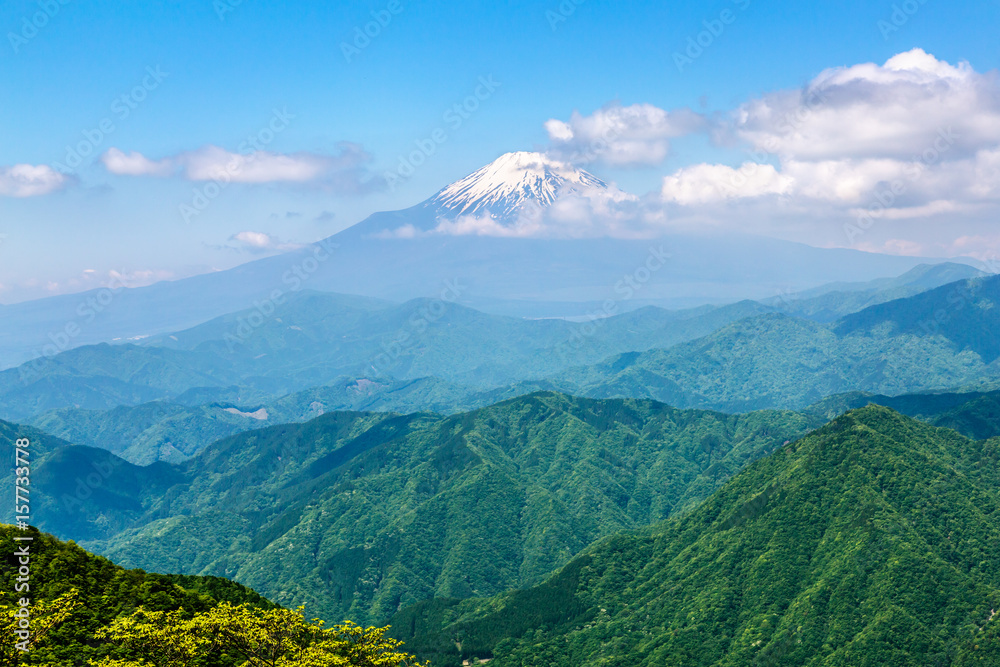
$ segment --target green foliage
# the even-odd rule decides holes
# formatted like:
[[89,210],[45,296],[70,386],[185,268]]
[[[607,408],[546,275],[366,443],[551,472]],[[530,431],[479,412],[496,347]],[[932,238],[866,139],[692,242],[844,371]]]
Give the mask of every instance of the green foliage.
[[[405,610],[394,621],[394,632],[421,655],[433,657],[436,665],[454,665],[472,656],[492,658],[495,666],[681,665],[893,666],[999,664],[1000,553],[994,548],[1000,538],[1000,442],[976,442],[875,406],[849,413],[816,432],[752,464],[691,513],[658,526],[605,539],[591,547],[541,586],[514,594],[444,605],[436,601]],[[563,591],[555,609],[543,589]],[[517,623],[542,614],[544,622]],[[564,609],[571,618],[559,618],[556,609]]]
[[[78,592],[74,589],[52,600],[41,600],[22,608],[19,603],[9,606],[0,602],[0,661],[2,667],[15,667],[24,663],[28,655],[49,639],[50,633],[64,623],[80,606],[78,599]],[[31,591],[25,591],[20,600],[31,600]],[[24,617],[20,611],[28,611],[31,616]],[[23,627],[22,622],[28,626]]]
[[[733,416],[704,411],[682,411],[649,401],[579,399],[543,392],[456,416],[331,413],[311,421],[253,431],[220,441],[180,467],[159,464],[166,487],[142,477],[151,469],[119,465],[107,484],[128,497],[129,503],[96,494],[69,513],[38,514],[43,527],[74,537],[85,530],[89,546],[127,566],[232,578],[287,606],[305,603],[321,617],[377,624],[410,603],[439,596],[460,598],[493,594],[537,582],[598,538],[690,511],[743,466],[820,423],[788,411]],[[44,464],[48,478],[69,484],[88,464],[61,465],[59,456]],[[109,454],[81,447],[62,448],[94,456]],[[51,489],[38,482],[39,504]]]
[[938,335],[956,350],[970,349],[988,365],[1000,356],[1000,329],[996,326],[1000,318],[1000,277],[991,276],[952,283],[910,298],[891,301],[845,317],[837,325],[835,329],[840,336],[886,328],[890,334],[908,334],[920,336]]
[[188,616],[181,612],[154,612],[139,608],[131,616],[117,618],[110,626],[97,631],[98,637],[108,641],[135,657],[131,659],[107,658],[89,663],[94,667],[178,667],[234,658],[245,667],[413,667],[417,664],[410,655],[400,651],[401,642],[385,636],[387,628],[362,628],[348,621],[325,629],[322,621],[306,622],[302,611],[277,608],[264,610],[246,605],[235,606],[229,603],[222,603],[207,611]]
[[[484,314],[452,304],[436,317],[428,318],[429,303],[420,300],[396,307],[348,300],[339,295],[303,293],[294,297],[239,345],[228,342],[244,313],[223,317],[185,332],[148,341],[146,346],[90,346],[59,355],[25,378],[17,368],[0,373],[0,416],[23,419],[67,440],[111,450],[134,464],[185,460],[219,438],[273,424],[304,421],[333,410],[457,413],[539,390],[557,390],[594,397],[652,398],[672,405],[740,412],[766,408],[799,409],[834,394],[855,390],[893,395],[996,381],[1000,310],[991,307],[1000,288],[1000,277],[961,281],[906,298],[878,304],[825,325],[815,322],[900,294],[911,294],[975,270],[954,266],[922,269],[902,281],[878,281],[878,287],[768,305],[751,302],[673,312],[647,307],[585,326],[559,320],[520,320]],[[778,309],[805,317],[801,319],[775,313]]]
[[968,391],[955,393],[928,393],[893,396],[876,395],[864,392],[852,392],[830,397],[811,406],[802,412],[819,419],[832,419],[849,410],[865,406],[871,403],[878,404],[938,426],[952,429],[968,437],[979,440],[1000,436],[1000,391],[981,392]]
[[[114,654],[114,647],[97,640],[99,631],[121,616],[130,614],[140,607],[153,611],[169,611],[187,616],[208,611],[219,602],[249,603],[262,609],[270,609],[273,605],[239,584],[192,578],[181,578],[190,587],[180,587],[171,577],[118,567],[105,558],[90,554],[72,542],[62,542],[33,528],[23,532],[12,526],[0,524],[0,544],[13,545],[12,537],[30,537],[30,591],[15,592],[18,563],[11,550],[0,567],[0,626],[9,623],[11,610],[16,606],[20,597],[29,596],[33,605],[32,629],[42,632],[43,640],[29,652],[20,664],[53,667],[79,667],[91,659],[100,659]],[[12,634],[4,627],[0,627],[3,632],[2,656],[8,656]],[[211,663],[211,667],[223,667],[229,663]]]
[[548,383],[525,383],[500,389],[481,391],[434,378],[401,381],[388,378],[341,380],[328,386],[316,387],[262,403],[247,405],[237,402],[246,397],[236,388],[203,390],[186,398],[193,401],[210,400],[193,405],[157,401],[134,406],[121,406],[108,410],[65,408],[46,412],[30,420],[33,426],[77,444],[106,449],[136,465],[147,465],[157,461],[181,463],[217,440],[247,431],[279,424],[304,422],[332,411],[372,411],[406,413],[424,411],[451,414],[486,406],[501,400],[547,387]]
[[[771,408],[801,409],[831,395],[857,390],[893,395],[980,383],[997,377],[997,368],[990,356],[980,356],[977,346],[967,346],[964,338],[951,339],[910,329],[902,331],[887,325],[867,329],[842,329],[780,315],[764,315],[735,323],[704,338],[667,349],[615,356],[599,364],[572,369],[553,376],[552,381],[561,391],[595,397],[627,396],[656,399],[679,407],[706,407],[734,412]],[[1000,311],[982,310],[978,326],[998,328]]]

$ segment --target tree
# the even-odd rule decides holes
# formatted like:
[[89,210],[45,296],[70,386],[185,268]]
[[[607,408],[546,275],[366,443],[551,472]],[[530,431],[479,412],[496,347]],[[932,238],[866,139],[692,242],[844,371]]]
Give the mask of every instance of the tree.
[[[50,601],[39,602],[29,607],[0,605],[0,667],[16,667],[31,650],[44,642],[48,635],[71,616],[74,610],[80,606],[77,589],[72,590]],[[21,609],[28,609],[30,614],[26,619]],[[28,628],[23,627],[23,620],[28,620]],[[17,634],[28,630],[28,635]]]
[[280,609],[263,610],[246,604],[235,606],[230,603],[222,603],[208,611],[186,618],[182,611],[156,612],[139,609],[129,616],[120,618],[97,633],[98,638],[117,644],[130,659],[107,658],[91,664],[95,667],[184,667],[197,664],[204,659],[228,656],[242,660],[247,667],[377,667],[418,666],[413,656],[400,651],[402,642],[385,637],[387,628],[366,628],[347,622],[326,628],[321,620],[306,621],[301,608],[294,610]]

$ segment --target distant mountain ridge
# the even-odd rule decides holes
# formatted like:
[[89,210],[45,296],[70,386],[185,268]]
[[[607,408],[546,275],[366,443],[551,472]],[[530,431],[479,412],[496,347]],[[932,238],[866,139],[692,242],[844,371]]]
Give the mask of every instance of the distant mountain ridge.
[[[256,311],[233,314],[175,334],[151,339],[143,345],[84,347],[58,356],[44,364],[0,372],[0,417],[32,422],[53,410],[71,410],[42,421],[68,437],[81,424],[95,425],[105,418],[83,412],[162,401],[191,406],[218,404],[250,413],[267,406],[284,421],[306,418],[316,401],[325,409],[381,409],[455,411],[540,389],[556,389],[581,396],[651,398],[673,405],[740,412],[765,408],[801,409],[828,396],[856,390],[887,395],[985,385],[1000,380],[996,357],[1000,310],[991,307],[1000,297],[1000,276],[956,282],[917,296],[877,305],[828,325],[780,314],[776,308],[753,302],[683,312],[646,308],[591,322],[533,321],[489,315],[460,306],[422,301],[396,306],[379,301],[302,292],[277,309],[237,345],[231,339]],[[163,413],[161,426],[138,419],[152,430],[140,437],[129,456],[144,462],[153,451],[174,461],[189,455],[208,442],[187,439],[193,433],[224,435],[247,418],[205,410],[151,408],[143,414]],[[370,389],[350,393],[345,388],[361,381]],[[169,426],[169,413],[192,422]],[[171,443],[169,432],[185,438]]]
[[[529,320],[485,314],[454,303],[423,299],[397,305],[373,300],[303,291],[288,297],[265,318],[255,309],[221,317],[188,330],[145,340],[142,345],[101,345],[78,348],[48,359],[0,372],[0,417],[23,421],[47,410],[65,408],[104,409],[165,399],[176,400],[191,390],[205,397],[200,402],[233,401],[245,406],[273,401],[280,396],[351,378],[382,382],[387,378],[406,381],[429,377],[483,391],[547,376],[572,365],[598,361],[620,351],[666,346],[705,335],[723,324],[772,309],[750,302],[682,314],[649,307],[602,320],[596,325],[555,320]],[[240,384],[238,396],[228,389]]]
[[972,266],[950,262],[932,265],[922,264],[897,277],[858,283],[834,283],[800,293],[784,295],[763,302],[787,313],[821,322],[831,322],[841,317],[881,303],[911,296],[948,284],[967,279],[983,277],[989,275]]
[[[508,221],[518,210],[545,210],[561,192],[573,196],[590,192],[615,202],[630,197],[581,170],[527,152],[502,155],[497,161],[442,189],[435,197],[404,210],[378,213],[328,238],[295,251],[252,261],[228,270],[142,287],[128,287],[128,278],[108,288],[6,306],[0,319],[0,369],[88,344],[127,341],[182,330],[303,288],[400,302],[438,296],[449,282],[465,286],[456,301],[471,307],[529,317],[552,316],[555,310],[581,316],[610,299],[622,310],[652,304],[671,309],[774,297],[845,279],[867,280],[896,275],[934,259],[883,255],[844,249],[822,249],[775,239],[728,233],[724,235],[667,233],[658,238],[633,240],[616,238],[504,238],[481,233],[481,229],[453,229],[449,233],[398,235],[397,230],[434,231],[441,219],[489,213]],[[614,286],[645,264],[652,248],[672,256],[669,262],[643,282],[641,291],[624,300]]]
[[830,395],[856,390],[892,395],[989,383],[1000,380],[1000,333],[1000,309],[995,307],[1000,297],[1000,275],[960,281],[908,298],[876,305],[826,325],[774,313],[739,320],[703,338],[668,349],[618,355],[593,366],[572,369],[549,379],[562,391],[595,397],[628,396],[650,398],[681,407],[698,406],[736,412],[778,406],[789,409],[803,408]]

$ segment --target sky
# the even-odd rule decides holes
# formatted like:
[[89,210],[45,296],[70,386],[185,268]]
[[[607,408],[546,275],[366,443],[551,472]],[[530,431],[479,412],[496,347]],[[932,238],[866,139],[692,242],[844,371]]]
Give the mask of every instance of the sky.
[[602,229],[651,234],[707,229],[761,233],[823,246],[939,257],[972,256],[991,263],[1000,249],[995,206],[1000,197],[1000,84],[997,80],[1000,3],[928,0],[820,2],[725,0],[714,2],[472,2],[389,0],[343,3],[216,0],[135,3],[73,0],[6,1],[0,13],[0,304],[97,287],[126,276],[132,286],[217,270],[327,237],[379,211],[407,208],[509,151],[535,151],[575,164],[635,195],[628,210],[590,212],[615,219]]

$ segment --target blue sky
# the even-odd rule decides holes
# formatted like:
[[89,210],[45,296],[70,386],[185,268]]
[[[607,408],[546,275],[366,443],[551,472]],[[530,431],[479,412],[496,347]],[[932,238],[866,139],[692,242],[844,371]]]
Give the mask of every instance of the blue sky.
[[[585,117],[609,105],[648,105],[670,111],[687,107],[709,119],[724,116],[749,100],[806,85],[827,68],[883,62],[917,47],[952,66],[964,61],[983,75],[997,68],[1000,3],[912,1],[906,14],[898,2],[807,3],[748,0],[699,3],[523,2],[441,2],[267,3],[259,1],[140,2],[5,2],[0,9],[0,127],[0,167],[66,165],[67,147],[92,142],[94,150],[60,187],[27,197],[24,192],[0,194],[0,303],[97,286],[112,271],[127,271],[148,281],[225,268],[254,258],[236,235],[248,231],[269,236],[271,250],[328,236],[374,212],[408,207],[509,150],[546,150],[551,142],[545,124],[550,119],[568,121],[575,110]],[[185,220],[178,211],[204,183],[190,177],[192,153],[210,145],[231,152],[271,123],[276,109],[286,117],[265,150],[282,155],[314,155],[348,167],[345,177],[232,183],[198,215]],[[665,176],[700,163],[737,166],[746,159],[745,145],[715,142],[707,131],[672,137],[668,155],[654,164],[590,163],[586,168],[638,195],[659,190]],[[391,192],[380,186],[382,174],[439,127],[448,137],[415,173]],[[141,155],[166,173],[184,163],[188,175],[153,178],[112,172],[98,157],[113,149]],[[457,128],[445,123],[444,112],[474,93],[482,77],[499,84]],[[843,245],[817,225],[807,228],[774,227],[770,232],[824,245]],[[679,70],[674,57],[713,25],[717,30],[699,56]],[[373,12],[385,22],[368,44],[345,57],[344,49],[373,18]],[[921,249],[949,252],[926,220],[912,232]],[[905,251],[906,230],[886,232],[871,249]],[[970,239],[989,236],[984,221],[971,225]],[[33,17],[43,27],[24,30]]]

